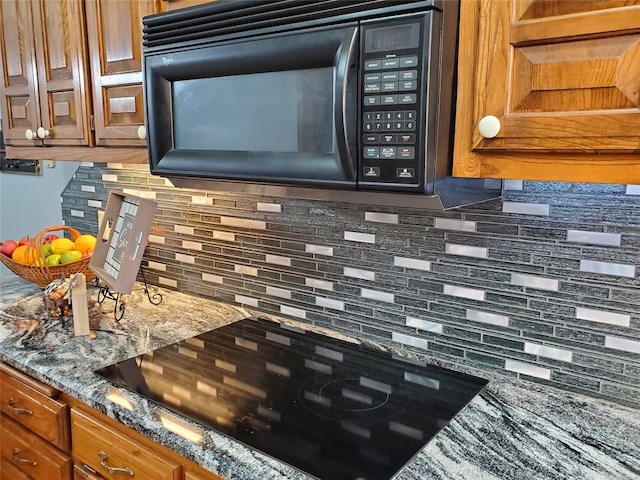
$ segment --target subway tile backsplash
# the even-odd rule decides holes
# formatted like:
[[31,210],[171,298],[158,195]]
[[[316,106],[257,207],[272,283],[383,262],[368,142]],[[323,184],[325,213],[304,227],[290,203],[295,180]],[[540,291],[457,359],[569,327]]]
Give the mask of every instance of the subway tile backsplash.
[[97,231],[98,217],[112,190],[154,199],[159,204],[142,265],[149,283],[304,321],[383,344],[402,347],[414,353],[517,377],[640,407],[640,280],[637,269],[640,252],[640,191],[638,186],[517,181],[505,181],[505,198],[445,212],[371,206],[174,188],[166,179],[150,175],[145,165],[99,164],[83,163],[62,196],[64,222],[82,231]]

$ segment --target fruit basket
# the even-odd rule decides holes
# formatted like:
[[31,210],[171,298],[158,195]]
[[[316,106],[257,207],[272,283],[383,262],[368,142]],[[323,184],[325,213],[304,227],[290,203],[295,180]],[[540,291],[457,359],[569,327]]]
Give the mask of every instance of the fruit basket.
[[90,256],[71,263],[51,266],[46,264],[45,259],[42,252],[43,240],[47,235],[53,232],[68,232],[71,240],[74,241],[82,235],[76,229],[66,226],[55,226],[44,229],[35,236],[29,239],[24,257],[28,259],[28,263],[20,263],[9,257],[0,254],[0,261],[10,270],[19,277],[32,282],[43,288],[50,284],[53,280],[68,277],[76,273],[83,273],[86,277],[87,282],[94,280],[96,276],[94,272],[90,270],[89,265],[91,257]]

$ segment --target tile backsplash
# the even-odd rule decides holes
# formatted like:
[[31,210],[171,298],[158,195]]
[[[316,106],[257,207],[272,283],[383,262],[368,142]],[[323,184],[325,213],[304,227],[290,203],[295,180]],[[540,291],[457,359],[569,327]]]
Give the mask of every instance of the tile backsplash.
[[369,340],[406,349],[459,364],[464,364],[640,407],[640,261],[640,190],[637,186],[517,181],[506,181],[503,199],[443,212],[179,189],[163,178],[150,175],[146,165],[82,164],[63,194],[62,212],[65,223],[83,231],[97,231],[98,213],[105,208],[110,189],[155,200],[159,205],[143,262],[146,278],[150,283],[328,327]]

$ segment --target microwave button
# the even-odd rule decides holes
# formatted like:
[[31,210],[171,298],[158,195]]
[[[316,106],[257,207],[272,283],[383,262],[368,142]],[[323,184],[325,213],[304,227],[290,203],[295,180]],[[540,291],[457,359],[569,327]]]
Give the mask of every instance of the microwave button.
[[399,86],[397,82],[388,82],[382,84],[382,92],[398,91],[398,86]]
[[398,143],[415,143],[416,137],[415,139],[415,134],[399,134],[398,137]]
[[415,104],[417,101],[417,95],[415,94],[403,94],[405,95],[400,95],[397,100],[399,104]]
[[386,105],[396,105],[398,102],[398,95],[384,95],[382,96],[381,97],[381,104]]
[[364,99],[364,105],[367,106],[380,105],[380,96],[365,96]]
[[364,157],[370,159],[375,159],[379,158],[379,147],[365,147],[364,150]]
[[382,61],[380,60],[369,60],[365,61],[364,66],[365,70],[369,71],[370,70],[380,70]]
[[374,120],[374,112],[365,112],[363,115],[363,119],[365,122]]
[[380,139],[379,135],[375,134],[366,134],[363,136],[363,140],[364,144],[378,144]]
[[403,117],[407,120],[415,120],[416,118],[416,111],[408,111],[404,112],[405,116]]
[[365,93],[376,93],[380,92],[380,84],[378,83],[368,83],[364,85],[364,89]]
[[394,125],[394,130],[398,131],[403,130],[404,130],[404,126],[405,122],[400,121],[396,121]]
[[406,117],[404,117],[404,112],[402,111],[395,111],[397,112],[393,112],[394,118],[396,121],[401,120],[402,120]]
[[384,117],[385,121],[389,121],[394,120],[394,113],[396,112],[392,112],[388,111],[390,112],[384,112]]
[[418,65],[418,57],[416,56],[410,56],[408,57],[403,57],[399,58],[399,62],[400,68],[414,67]]
[[396,72],[383,72],[381,76],[381,80],[384,82],[391,81],[398,81],[399,79],[399,72],[395,71]]
[[374,119],[375,121],[379,121],[383,120],[383,112],[374,112]]
[[394,123],[392,122],[385,122],[384,124],[384,128],[382,128],[386,131],[392,131],[394,128]]
[[417,80],[417,70],[410,70],[406,71],[401,71],[400,74],[400,80]]
[[416,126],[415,122],[411,121],[408,121],[404,123],[404,130],[413,131],[415,130]]
[[367,73],[369,74],[365,74],[364,79],[365,82],[380,82],[382,78],[380,73]]
[[390,134],[382,134],[380,137],[380,143],[397,143],[396,139],[396,135]]
[[414,159],[415,157],[415,148],[413,147],[400,147],[398,151],[397,158],[400,159]]
[[415,178],[415,169],[413,168],[397,168],[396,171],[396,177],[402,179]]
[[373,126],[373,130],[376,131],[382,131],[383,129],[383,123],[381,122],[374,122]]
[[417,81],[413,80],[411,81],[406,81],[400,82],[399,86],[399,90],[404,91],[412,90],[416,90],[417,88]]
[[396,148],[394,147],[381,147],[380,150],[380,158],[385,159],[395,159],[396,157]]
[[375,130],[374,129],[374,124],[371,122],[365,122],[363,125],[363,129],[367,132]]
[[378,167],[364,167],[363,170],[363,175],[366,177],[380,177],[380,168]]
[[[382,69],[391,69],[398,68],[400,64],[399,59],[397,58],[391,58],[389,59],[383,59],[382,62]],[[416,63],[417,61],[417,56],[416,58]]]

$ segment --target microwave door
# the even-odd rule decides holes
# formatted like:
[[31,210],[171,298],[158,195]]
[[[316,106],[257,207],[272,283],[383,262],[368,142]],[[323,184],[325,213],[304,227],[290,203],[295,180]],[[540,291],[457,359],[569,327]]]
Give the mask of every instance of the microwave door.
[[249,40],[177,49],[145,54],[145,98],[149,132],[149,159],[152,173],[171,176],[185,176],[251,182],[355,189],[355,152],[357,109],[357,76],[355,72],[357,51],[357,24],[254,37]]

